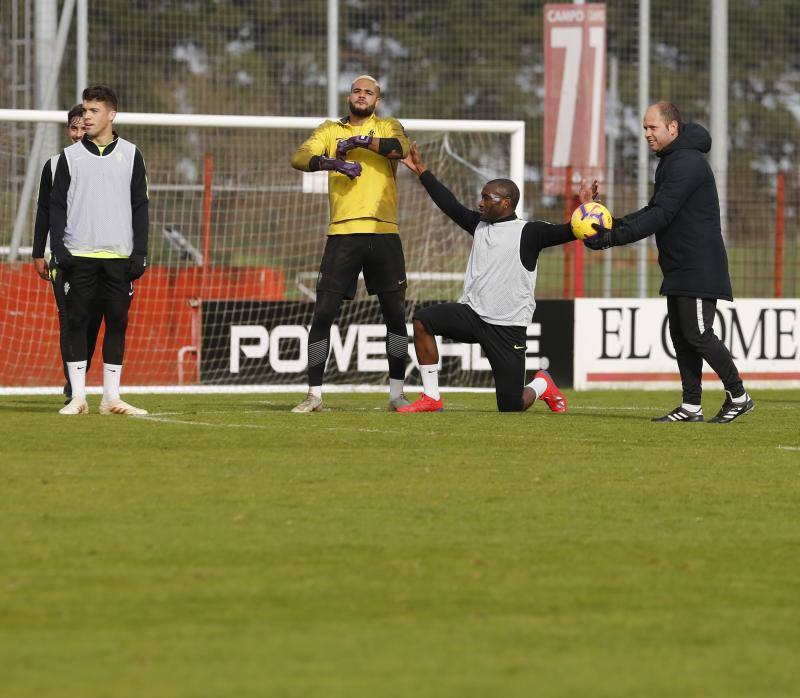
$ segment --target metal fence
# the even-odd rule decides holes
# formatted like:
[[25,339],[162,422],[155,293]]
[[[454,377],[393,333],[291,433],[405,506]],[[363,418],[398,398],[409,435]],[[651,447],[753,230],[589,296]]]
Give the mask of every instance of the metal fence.
[[[88,81],[106,82],[117,88],[126,111],[317,116],[328,112],[329,18],[332,5],[324,0],[136,0],[89,0]],[[557,221],[564,217],[564,198],[544,195],[542,186],[543,112],[543,3],[526,0],[495,0],[489,3],[460,0],[382,2],[377,0],[341,0],[333,6],[338,16],[337,87],[341,102],[352,77],[371,72],[385,85],[384,113],[411,118],[520,119],[526,121],[526,201],[529,215]],[[728,131],[715,147],[727,147],[727,240],[735,294],[741,296],[798,295],[798,210],[800,206],[800,4],[794,0],[729,0],[728,4]],[[687,120],[710,124],[712,3],[677,0],[650,5],[650,100],[669,99],[680,106]],[[607,131],[614,134],[614,214],[623,214],[638,208],[636,174],[641,125],[638,101],[640,1],[618,0],[608,4],[608,57],[618,65],[618,100],[607,100]],[[4,0],[0,6],[0,60],[4,74],[0,87],[2,106],[36,106],[35,15],[40,5],[64,6],[55,0]],[[539,296],[636,294],[636,250],[614,249],[611,284],[604,280],[605,261],[596,256],[586,258],[581,282],[575,262],[564,250],[546,252],[539,275]],[[76,97],[74,28],[60,71],[58,106],[67,109]],[[648,265],[648,294],[657,293],[659,276],[651,244]],[[20,181],[24,174],[6,164],[2,176]]]

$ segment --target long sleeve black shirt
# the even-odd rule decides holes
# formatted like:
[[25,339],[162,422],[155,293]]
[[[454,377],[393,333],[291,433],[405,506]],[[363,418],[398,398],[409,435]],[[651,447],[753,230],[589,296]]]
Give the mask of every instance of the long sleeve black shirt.
[[[540,252],[545,248],[562,244],[575,240],[569,224],[554,224],[543,221],[529,221],[523,227],[520,242],[520,259],[524,267],[531,272],[535,270]],[[481,221],[479,212],[467,208],[460,203],[449,189],[436,179],[432,172],[426,170],[420,177],[421,182],[436,205],[450,218],[470,235],[474,235],[476,228]],[[495,222],[507,221],[517,217],[513,215]]]

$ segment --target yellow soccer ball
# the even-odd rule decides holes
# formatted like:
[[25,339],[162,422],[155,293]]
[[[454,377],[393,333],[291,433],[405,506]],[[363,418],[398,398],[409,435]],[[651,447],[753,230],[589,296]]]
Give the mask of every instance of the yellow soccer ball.
[[592,226],[592,224],[599,224],[607,228],[612,228],[612,215],[606,207],[599,203],[594,201],[585,204],[581,204],[572,214],[570,222],[573,235],[578,239],[583,239],[595,235],[597,231]]

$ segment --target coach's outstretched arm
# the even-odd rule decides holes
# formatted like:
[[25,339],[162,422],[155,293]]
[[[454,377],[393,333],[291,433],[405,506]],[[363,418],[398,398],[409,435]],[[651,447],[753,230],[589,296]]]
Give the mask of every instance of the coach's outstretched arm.
[[671,161],[664,164],[663,183],[645,207],[623,217],[614,219],[611,230],[596,224],[592,225],[599,234],[584,239],[584,245],[595,250],[634,243],[667,228],[690,196],[702,184],[704,172],[700,168],[682,167],[685,157],[684,152],[678,151],[673,156]]
[[480,213],[463,206],[456,198],[428,169],[422,159],[416,144],[412,142],[408,155],[402,158],[401,162],[417,175],[431,198],[437,206],[457,224],[472,236],[480,220]]

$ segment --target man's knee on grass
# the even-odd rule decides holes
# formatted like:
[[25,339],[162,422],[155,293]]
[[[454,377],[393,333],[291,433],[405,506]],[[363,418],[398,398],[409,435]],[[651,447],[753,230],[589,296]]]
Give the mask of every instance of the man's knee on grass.
[[514,393],[496,393],[496,399],[498,410],[501,412],[517,412],[522,411],[525,409],[522,389],[518,392]]

